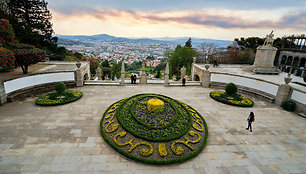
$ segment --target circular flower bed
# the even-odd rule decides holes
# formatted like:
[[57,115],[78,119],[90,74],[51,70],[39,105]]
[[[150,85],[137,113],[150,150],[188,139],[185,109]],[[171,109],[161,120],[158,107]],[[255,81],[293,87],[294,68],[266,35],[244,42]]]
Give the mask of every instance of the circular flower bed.
[[[131,159],[146,163],[159,165],[183,162],[197,155],[203,149],[206,144],[208,133],[206,122],[198,112],[189,106],[181,102],[166,96],[155,94],[139,94],[116,102],[110,106],[104,113],[100,123],[100,130],[103,137],[113,148],[123,155]],[[152,112],[151,106],[157,110],[152,109],[159,112]],[[150,107],[150,111],[148,108],[148,102]]]
[[82,92],[73,90],[69,91],[66,91],[61,94],[60,94],[56,92],[55,93],[51,93],[38,97],[35,102],[38,105],[49,106],[65,104],[71,102],[75,101],[79,99],[83,96]]
[[254,102],[248,98],[240,95],[239,94],[235,94],[231,95],[228,94],[224,91],[214,91],[210,93],[210,97],[218,101],[223,103],[237,106],[248,107],[252,107],[254,104]]

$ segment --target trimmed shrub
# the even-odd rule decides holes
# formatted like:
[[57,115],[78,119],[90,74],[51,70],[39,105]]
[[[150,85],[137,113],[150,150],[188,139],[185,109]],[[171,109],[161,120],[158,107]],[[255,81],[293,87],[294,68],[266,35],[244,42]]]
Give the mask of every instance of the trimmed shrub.
[[227,86],[225,88],[226,93],[230,95],[234,95],[237,91],[238,90],[237,86],[233,83],[231,83],[227,84]]
[[14,44],[16,41],[14,40],[15,38],[14,30],[13,30],[12,26],[9,22],[8,20],[4,19],[0,19],[0,46],[5,47],[6,47],[10,44]]
[[9,72],[10,71],[14,69],[14,64],[15,58],[13,52],[5,48],[1,47],[0,48],[0,72],[3,71]]
[[65,92],[66,88],[66,86],[64,82],[56,82],[54,86],[56,91],[57,91],[58,94],[63,94]]

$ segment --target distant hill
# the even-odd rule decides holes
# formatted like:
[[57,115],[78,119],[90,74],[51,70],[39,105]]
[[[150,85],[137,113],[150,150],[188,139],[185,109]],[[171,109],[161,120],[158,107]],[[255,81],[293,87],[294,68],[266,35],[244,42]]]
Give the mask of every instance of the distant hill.
[[[131,38],[117,37],[105,34],[96,34],[98,35],[93,35],[89,36],[85,35],[56,35],[59,39],[59,44],[67,45],[75,43],[87,43],[93,41],[98,41],[117,42],[121,42],[140,43],[154,43],[158,44],[177,45],[179,44],[184,45],[185,43],[189,37],[185,37],[171,38],[167,37],[159,38]],[[221,40],[209,39],[195,38],[191,37],[193,46],[198,46],[202,43],[204,42],[208,43],[212,43],[216,45],[217,47],[221,48],[225,48],[233,42],[229,40]]]

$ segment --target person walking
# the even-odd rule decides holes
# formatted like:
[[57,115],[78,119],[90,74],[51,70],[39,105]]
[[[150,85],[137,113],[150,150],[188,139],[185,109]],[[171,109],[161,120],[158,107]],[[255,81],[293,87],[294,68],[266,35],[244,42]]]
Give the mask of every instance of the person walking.
[[132,73],[131,78],[131,84],[135,83],[134,82],[134,75]]
[[185,77],[184,76],[182,79],[182,85],[184,88],[186,81]]
[[133,81],[135,85],[136,84],[136,80],[137,78],[135,74],[133,77]]
[[248,124],[248,128],[247,126],[246,130],[250,129],[250,132],[252,132],[252,122],[256,121],[255,120],[255,116],[253,112],[250,112],[250,114],[248,118],[247,117]]

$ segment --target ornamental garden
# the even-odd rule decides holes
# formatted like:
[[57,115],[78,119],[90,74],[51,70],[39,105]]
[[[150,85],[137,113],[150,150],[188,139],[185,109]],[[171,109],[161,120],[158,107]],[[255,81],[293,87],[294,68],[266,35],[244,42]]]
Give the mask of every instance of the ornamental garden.
[[45,94],[47,95],[43,95],[37,98],[35,102],[37,105],[48,106],[60,105],[68,103],[75,101],[79,99],[83,96],[82,92],[74,90],[66,90],[66,84],[65,86],[64,82],[56,82],[54,87],[55,87],[56,92]]
[[236,106],[247,107],[252,107],[254,104],[254,102],[248,98],[240,95],[238,94],[237,93],[238,88],[237,87],[234,83],[230,83],[225,87],[225,91],[213,91],[210,93],[210,97],[217,101],[227,104]]
[[145,163],[157,165],[162,165],[176,163],[180,163],[194,157],[202,151],[206,144],[208,133],[207,126],[205,120],[198,112],[188,105],[166,96],[157,94],[139,94],[113,103],[104,113],[100,123],[100,130],[103,137],[107,143],[117,151],[128,158]]

